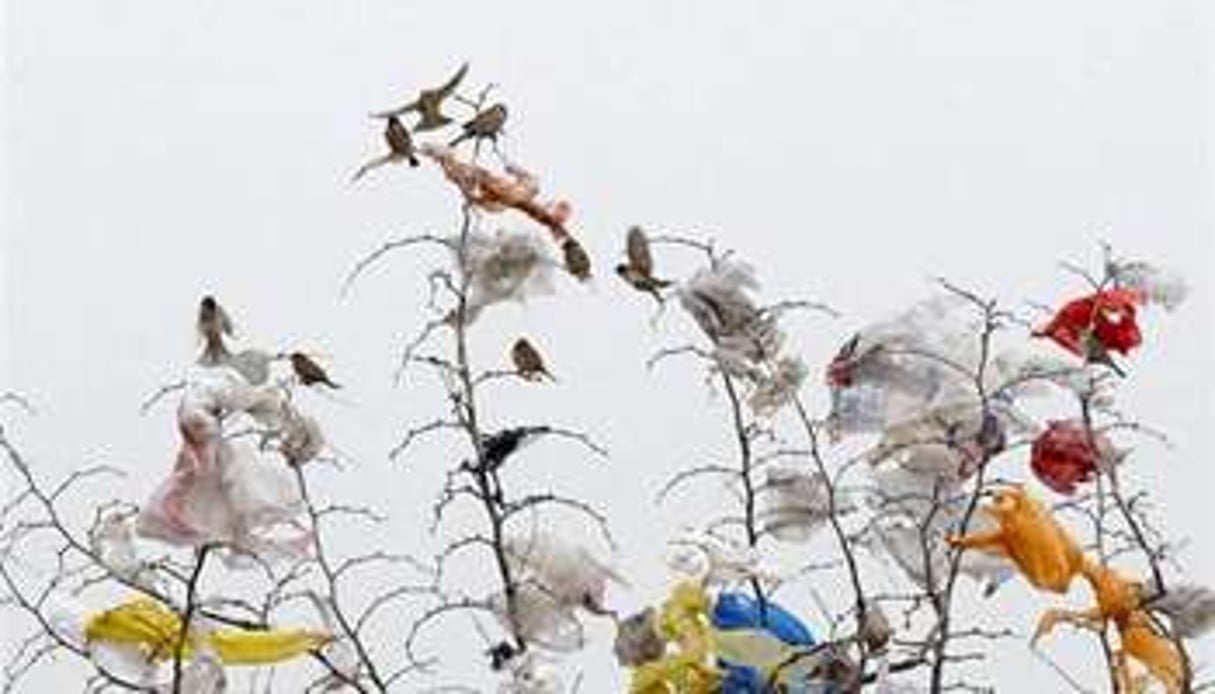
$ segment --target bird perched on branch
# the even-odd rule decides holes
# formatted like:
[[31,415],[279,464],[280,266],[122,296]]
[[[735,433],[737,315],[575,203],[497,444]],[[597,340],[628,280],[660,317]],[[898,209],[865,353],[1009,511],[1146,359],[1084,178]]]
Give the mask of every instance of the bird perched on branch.
[[591,277],[591,260],[585,249],[578,241],[571,237],[566,237],[561,245],[565,267],[568,272],[580,281],[585,281]]
[[293,352],[288,355],[294,374],[304,386],[311,386],[317,384],[323,384],[334,389],[341,387],[332,381],[326,371],[310,357],[301,352]]
[[555,377],[548,371],[543,358],[538,349],[525,338],[519,338],[514,344],[511,351],[512,360],[517,371],[522,378],[531,381],[539,381],[543,376],[555,381]]
[[455,147],[464,141],[471,138],[476,142],[486,138],[496,144],[498,136],[502,133],[508,114],[507,107],[502,103],[497,103],[479,112],[471,119],[462,125],[462,133],[455,138],[449,143],[449,147]]
[[670,281],[653,277],[654,266],[648,239],[641,228],[634,226],[628,230],[626,241],[626,254],[627,262],[618,264],[616,270],[618,275],[637,290],[651,294],[661,305],[664,301],[660,291],[671,285]]
[[524,444],[533,440],[537,437],[550,432],[551,428],[547,426],[521,426],[499,431],[484,437],[482,446],[484,463],[485,467],[492,470],[500,466]]
[[452,119],[441,112],[443,102],[454,94],[455,90],[467,74],[468,64],[464,63],[450,79],[439,87],[421,90],[415,100],[391,110],[373,114],[373,117],[382,118],[398,117],[407,113],[415,111],[420,115],[419,121],[412,129],[416,132],[423,132],[441,128],[451,123]]
[[233,324],[227,312],[212,295],[206,295],[200,301],[197,319],[197,329],[205,344],[203,358],[204,363],[218,363],[227,353],[223,340],[225,335],[229,336],[233,335]]
[[388,152],[365,163],[356,171],[352,178],[352,182],[356,181],[371,171],[387,164],[407,161],[411,167],[417,167],[420,163],[415,153],[413,139],[408,130],[396,116],[388,116],[386,123],[384,138],[389,148]]

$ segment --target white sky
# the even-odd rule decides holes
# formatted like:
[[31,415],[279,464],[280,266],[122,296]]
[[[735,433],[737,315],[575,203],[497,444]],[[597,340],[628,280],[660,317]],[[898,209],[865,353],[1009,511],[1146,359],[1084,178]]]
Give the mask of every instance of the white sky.
[[[1095,262],[1097,239],[1173,267],[1192,279],[1194,295],[1178,314],[1146,316],[1147,347],[1134,358],[1125,408],[1172,434],[1173,450],[1145,443],[1133,463],[1171,534],[1191,539],[1183,558],[1190,578],[1215,581],[1214,547],[1201,510],[1210,486],[1213,360],[1210,9],[1201,0],[1022,2],[899,0],[758,3],[618,1],[491,3],[14,0],[7,4],[0,387],[27,394],[41,411],[12,428],[46,476],[103,458],[133,473],[118,493],[139,501],[170,467],[175,439],[170,406],[140,418],[137,404],[158,384],[173,379],[193,356],[192,312],[201,293],[214,292],[231,309],[249,344],[319,350],[346,387],[339,400],[312,399],[338,447],[359,462],[328,483],[336,497],[372,502],[394,515],[393,548],[422,551],[430,502],[448,458],[439,445],[418,448],[407,468],[390,466],[385,455],[404,426],[438,414],[442,405],[428,379],[392,387],[398,345],[421,323],[422,265],[401,255],[374,269],[344,303],[336,300],[340,279],[359,255],[395,234],[452,230],[456,200],[434,170],[387,169],[352,188],[350,171],[380,148],[378,126],[364,117],[470,60],[470,84],[494,81],[511,108],[507,152],[575,206],[574,227],[597,259],[600,276],[589,288],[562,283],[558,297],[492,313],[475,327],[476,358],[490,365],[519,332],[536,337],[562,381],[554,387],[500,388],[489,394],[488,416],[502,422],[533,417],[586,428],[613,451],[606,468],[579,468],[566,445],[537,446],[528,484],[550,484],[597,500],[613,517],[623,571],[636,582],[618,598],[629,607],[661,596],[661,527],[707,514],[707,501],[657,511],[645,499],[679,466],[727,448],[725,413],[686,364],[646,375],[643,362],[657,347],[685,342],[692,333],[681,317],[649,329],[650,305],[609,276],[627,224],[709,234],[760,267],[768,297],[808,296],[836,305],[844,319],[793,319],[798,350],[817,370],[852,329],[926,295],[936,274],[1010,301],[1055,301],[1080,286],[1055,266],[1063,258]],[[989,669],[1003,690],[1062,691],[1059,681],[1017,641],[1002,644]],[[1014,590],[968,609],[1024,630],[1047,599]],[[1101,684],[1093,642],[1061,635],[1054,650],[1095,687]],[[586,658],[585,692],[619,691],[604,642]],[[479,642],[465,623],[436,631],[434,645],[458,665]],[[76,681],[65,665],[26,684],[27,692]],[[1211,638],[1194,649],[1211,663]]]

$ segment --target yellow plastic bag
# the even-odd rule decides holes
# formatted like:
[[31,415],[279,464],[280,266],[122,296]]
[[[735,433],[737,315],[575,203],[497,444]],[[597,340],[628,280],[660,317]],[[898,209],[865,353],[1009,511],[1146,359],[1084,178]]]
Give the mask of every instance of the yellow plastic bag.
[[[138,647],[150,663],[168,660],[174,656],[181,636],[182,626],[180,617],[155,599],[139,597],[90,617],[84,630],[87,642]],[[230,665],[258,665],[282,662],[296,658],[328,643],[332,638],[329,634],[305,629],[291,629],[258,631],[229,628],[222,628],[198,634],[190,634],[182,647],[182,656],[188,658],[201,648],[212,650],[222,663]]]

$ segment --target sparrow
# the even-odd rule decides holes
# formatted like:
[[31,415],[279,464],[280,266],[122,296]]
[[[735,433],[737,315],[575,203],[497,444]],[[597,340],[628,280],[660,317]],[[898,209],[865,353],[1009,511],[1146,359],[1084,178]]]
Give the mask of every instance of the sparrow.
[[455,147],[466,139],[473,138],[475,142],[484,139],[488,139],[495,143],[502,131],[508,115],[507,107],[502,103],[497,103],[484,110],[479,112],[471,119],[462,125],[462,133],[449,143],[449,147]]
[[626,247],[627,262],[616,265],[616,273],[630,285],[640,291],[651,294],[661,305],[664,301],[660,290],[672,285],[670,281],[653,277],[653,261],[648,240],[641,228],[634,226],[627,232]]
[[514,344],[511,351],[512,360],[517,371],[522,378],[531,381],[539,381],[543,375],[554,381],[557,380],[548,372],[541,354],[526,338],[519,338]]
[[318,383],[326,385],[334,389],[341,388],[338,384],[334,383],[322,367],[309,357],[301,352],[293,352],[288,355],[293,371],[301,383],[305,386],[311,386]]
[[571,237],[566,237],[561,246],[564,258],[564,264],[567,271],[581,282],[591,278],[591,262],[589,257],[582,245]]
[[223,339],[225,335],[229,336],[233,335],[233,324],[225,309],[210,295],[205,295],[200,302],[196,327],[205,344],[204,353],[204,362],[214,363],[220,360],[227,352]]
[[884,613],[877,604],[866,604],[860,630],[860,635],[870,652],[881,652],[889,642],[893,632]]
[[408,130],[396,116],[389,116],[385,125],[384,138],[389,148],[388,152],[365,163],[356,171],[351,180],[355,182],[369,172],[387,164],[407,161],[411,167],[417,167],[420,163],[415,153],[414,142]]
[[468,64],[466,61],[447,82],[436,88],[421,90],[415,100],[391,110],[372,114],[375,118],[392,118],[414,111],[419,113],[419,120],[413,128],[414,132],[423,132],[441,128],[451,123],[452,119],[441,112],[443,102],[454,94],[455,90],[464,78],[468,70]]

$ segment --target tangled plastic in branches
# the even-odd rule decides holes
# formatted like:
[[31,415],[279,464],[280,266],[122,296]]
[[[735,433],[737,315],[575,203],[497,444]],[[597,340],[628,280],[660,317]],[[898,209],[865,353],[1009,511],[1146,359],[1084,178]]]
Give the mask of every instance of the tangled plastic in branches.
[[[572,544],[552,533],[538,532],[509,536],[503,546],[511,573],[517,584],[515,606],[515,624],[520,635],[527,641],[558,652],[575,651],[583,646],[583,631],[576,612],[580,609],[596,614],[607,614],[606,593],[609,582],[625,583],[622,578],[581,546]],[[500,620],[509,628],[510,620],[505,595],[498,595],[490,600]]]
[[832,392],[831,424],[837,434],[874,432],[922,414],[926,410],[974,400],[973,390],[967,380],[968,369],[979,359],[973,333],[965,317],[969,308],[960,297],[947,296],[924,301],[892,319],[873,324],[861,330],[841,348],[827,370],[827,380]]
[[162,691],[171,691],[170,685],[164,682],[166,666],[174,659],[179,640],[183,641],[183,665],[178,685],[183,694],[220,694],[226,687],[225,666],[274,664],[293,660],[330,641],[329,633],[304,629],[270,629],[246,630],[220,626],[198,619],[183,636],[181,617],[152,598],[140,597],[131,599],[107,610],[91,611],[71,598],[59,597],[49,611],[50,623],[58,636],[86,650],[93,661],[113,675]]
[[454,184],[471,204],[486,212],[499,212],[509,209],[515,209],[549,229],[558,244],[570,236],[565,226],[571,214],[571,206],[564,200],[541,202],[537,200],[539,189],[538,180],[534,174],[513,164],[506,164],[506,175],[497,174],[476,164],[460,161],[452,148],[427,143],[418,149],[422,155],[433,160],[442,168],[447,179]]
[[[874,533],[883,550],[908,577],[923,590],[936,589],[947,579],[951,559],[944,544],[945,538],[958,530],[966,511],[966,496],[957,485],[943,486],[938,476],[894,465],[887,465],[872,471],[876,497],[873,505],[880,513],[874,524]],[[963,555],[958,570],[986,586],[989,593],[1013,575],[1014,567],[1006,559],[983,554],[970,553]],[[970,520],[970,528],[994,528],[994,521],[978,515]]]
[[[137,523],[138,534],[172,544],[196,546],[222,544],[244,554],[297,556],[306,551],[311,539],[298,529],[298,519],[304,509],[291,472],[278,460],[266,460],[252,443],[232,436],[232,426],[265,426],[264,436],[282,436],[290,459],[298,464],[319,449],[319,428],[313,421],[297,413],[278,386],[253,386],[234,368],[219,366],[195,366],[188,374],[177,414],[182,443],[173,471],[141,509]],[[287,537],[275,532],[287,527],[297,527]]]
[[777,359],[771,372],[761,377],[757,382],[750,396],[749,404],[757,416],[768,417],[790,403],[801,388],[808,374],[808,370],[803,361],[796,356],[786,355]]
[[1166,310],[1171,311],[1178,307],[1189,294],[1189,286],[1182,277],[1143,261],[1128,261],[1110,260],[1105,270],[1117,286],[1137,291],[1148,305],[1158,305]]
[[784,340],[774,315],[759,309],[750,294],[760,288],[753,268],[747,264],[725,258],[714,260],[709,267],[700,269],[677,289],[680,303],[714,344],[715,355],[725,371],[735,376],[757,377],[759,366],[776,356]]
[[[830,503],[828,483],[821,475],[786,466],[772,466],[767,470],[765,482],[759,492],[760,507],[758,519],[764,531],[779,541],[793,543],[804,543],[829,520]],[[850,499],[841,496],[836,499],[836,514],[845,515],[855,509]]]
[[774,580],[777,574],[766,565],[758,549],[738,540],[717,533],[689,531],[670,541],[671,551],[667,558],[667,565],[678,574],[693,579],[706,586],[731,586],[754,579],[762,580]]
[[562,694],[566,691],[562,680],[553,667],[535,652],[527,652],[511,660],[508,666],[508,678],[499,684],[498,694]]
[[1215,591],[1208,587],[1194,584],[1180,584],[1169,587],[1167,593],[1150,604],[1151,609],[1168,617],[1177,636],[1188,639],[1197,638],[1215,628]]
[[[472,323],[484,308],[504,301],[522,301],[531,296],[551,293],[553,289],[551,270],[556,264],[546,251],[545,246],[535,235],[525,232],[511,232],[500,230],[493,234],[470,230],[465,240],[461,270],[469,286],[464,311],[465,323]],[[460,248],[457,238],[452,249]],[[457,264],[461,260],[457,251]]]

